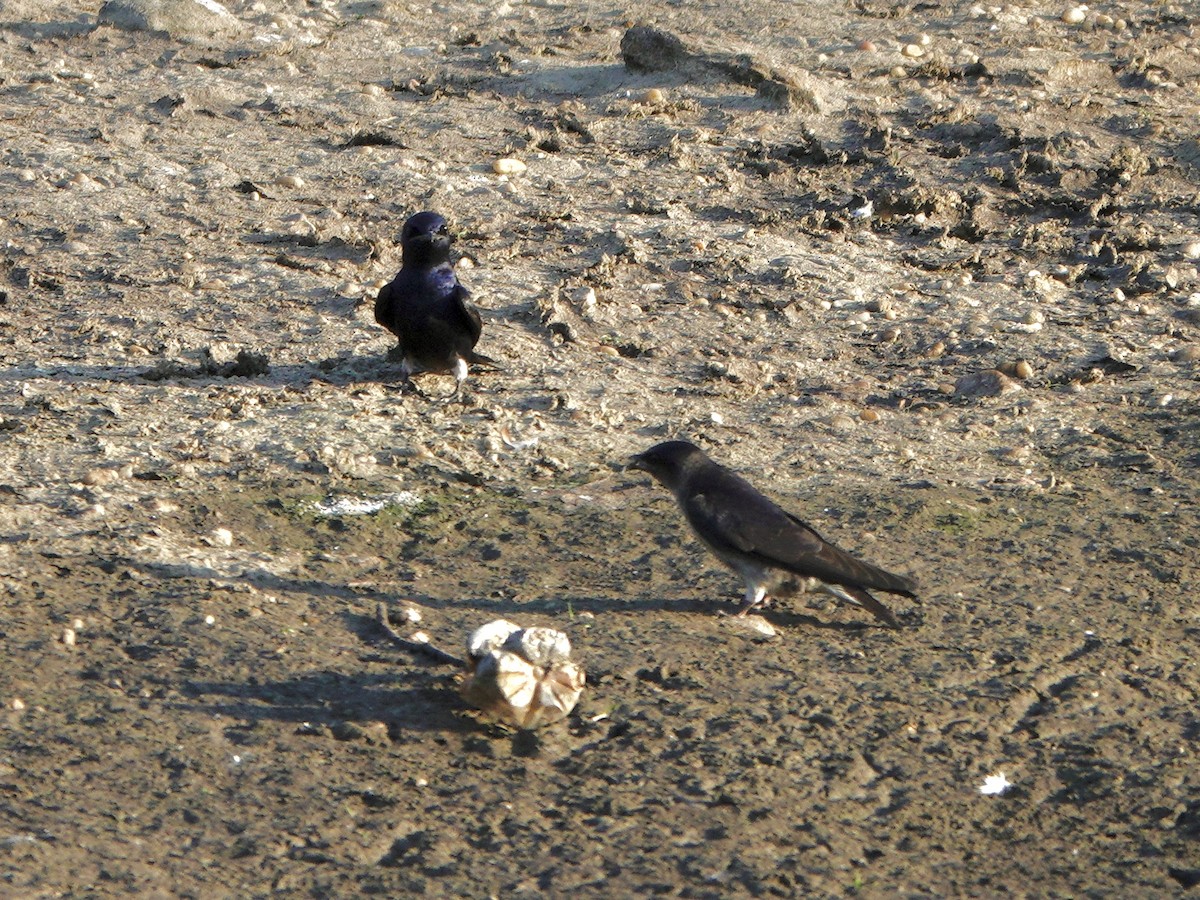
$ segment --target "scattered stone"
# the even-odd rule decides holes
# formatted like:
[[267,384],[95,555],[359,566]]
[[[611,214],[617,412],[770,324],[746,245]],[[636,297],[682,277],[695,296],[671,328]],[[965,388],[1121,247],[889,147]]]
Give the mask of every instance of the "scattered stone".
[[305,186],[305,182],[300,176],[292,175],[281,175],[275,179],[275,184],[281,187],[293,189],[301,188]]
[[1088,9],[1086,5],[1080,5],[1071,7],[1064,11],[1061,16],[1061,20],[1067,24],[1076,25],[1081,24],[1086,20]]
[[664,92],[657,88],[651,88],[646,91],[642,98],[644,103],[655,105],[660,105],[664,103],[666,98]]
[[1021,380],[1026,380],[1033,376],[1033,369],[1030,363],[1024,360],[1014,362],[1006,362],[1001,364],[996,368],[1002,373],[1008,376],[1017,378]]
[[671,33],[648,26],[635,26],[627,30],[621,39],[620,50],[624,64],[631,72],[644,73],[668,71],[678,67],[689,59],[690,55],[680,39]]
[[495,161],[492,167],[494,172],[499,175],[513,175],[520,174],[526,171],[527,167],[525,163],[518,159],[512,158],[502,158]]
[[953,393],[958,396],[967,397],[977,397],[998,396],[1020,390],[1020,385],[999,370],[988,370],[988,371],[966,375],[957,380],[953,388]]

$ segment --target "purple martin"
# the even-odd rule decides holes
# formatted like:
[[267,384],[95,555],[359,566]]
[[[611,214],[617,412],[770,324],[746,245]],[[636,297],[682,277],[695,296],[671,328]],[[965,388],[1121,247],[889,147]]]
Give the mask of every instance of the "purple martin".
[[399,355],[406,382],[414,372],[452,373],[456,380],[453,396],[458,394],[467,375],[469,363],[497,366],[493,360],[473,350],[483,330],[479,312],[469,301],[469,292],[458,280],[449,259],[451,239],[445,218],[435,212],[425,211],[413,215],[406,221],[401,234],[402,266],[395,278],[380,290],[375,306],[375,320],[400,339],[394,354]]
[[823,592],[862,607],[892,627],[900,627],[894,615],[867,591],[873,589],[915,598],[916,582],[860,561],[823,539],[815,530],[768,499],[737,474],[711,460],[701,449],[686,441],[670,441],[659,444],[632,458],[630,466],[647,472],[672,492],[693,531],[712,553],[744,579],[746,588],[741,617],[764,602],[767,596],[789,596],[806,591]]

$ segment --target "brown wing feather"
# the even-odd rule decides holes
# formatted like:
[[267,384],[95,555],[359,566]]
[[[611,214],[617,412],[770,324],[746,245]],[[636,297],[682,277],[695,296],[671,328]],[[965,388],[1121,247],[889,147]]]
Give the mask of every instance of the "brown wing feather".
[[[715,464],[704,472],[701,488],[683,499],[684,509],[694,529],[718,554],[745,554],[762,564],[849,588],[871,588],[913,597],[915,582],[858,560],[822,538],[815,530],[780,508],[739,476]],[[865,606],[880,605],[871,597]]]

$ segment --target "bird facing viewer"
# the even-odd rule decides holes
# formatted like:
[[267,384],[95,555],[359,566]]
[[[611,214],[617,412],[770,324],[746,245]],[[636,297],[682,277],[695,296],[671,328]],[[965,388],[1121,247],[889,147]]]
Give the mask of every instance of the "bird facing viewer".
[[395,278],[380,290],[375,306],[375,320],[394,334],[400,342],[394,353],[399,354],[405,380],[420,372],[453,374],[456,382],[452,396],[457,395],[468,373],[468,364],[496,365],[493,360],[473,350],[483,330],[479,312],[469,301],[469,293],[458,280],[449,259],[451,239],[444,216],[427,211],[415,214],[406,221],[401,235],[402,266]]

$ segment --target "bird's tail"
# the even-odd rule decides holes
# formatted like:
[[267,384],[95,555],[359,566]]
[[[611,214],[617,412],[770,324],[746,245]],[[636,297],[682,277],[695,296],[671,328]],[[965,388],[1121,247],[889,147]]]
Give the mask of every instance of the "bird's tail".
[[868,592],[861,588],[838,585],[836,589],[836,594],[868,610],[878,619],[896,629],[901,626],[893,613]]
[[504,371],[503,367],[493,359],[487,356],[471,350],[466,355],[466,361],[473,365],[481,365],[497,371]]

